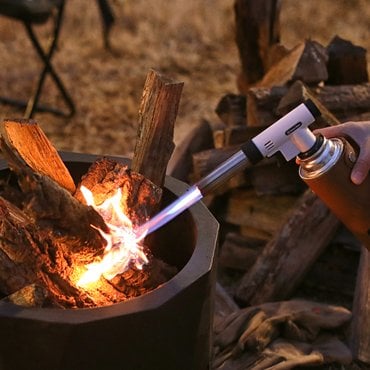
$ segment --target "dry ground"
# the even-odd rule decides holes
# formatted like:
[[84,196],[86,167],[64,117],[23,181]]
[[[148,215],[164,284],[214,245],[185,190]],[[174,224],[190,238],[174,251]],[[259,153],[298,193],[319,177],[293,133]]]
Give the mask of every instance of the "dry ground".
[[[58,50],[53,59],[54,63],[77,106],[77,114],[71,119],[60,118],[46,113],[39,113],[35,117],[58,149],[103,154],[111,154],[131,156],[136,138],[138,108],[145,79],[149,69],[153,68],[174,79],[185,83],[175,130],[175,141],[179,142],[192,126],[202,119],[217,120],[214,109],[219,99],[226,93],[237,92],[235,80],[240,65],[234,39],[234,25],[233,0],[115,0],[111,0],[116,16],[116,23],[111,33],[111,40],[115,53],[108,53],[103,47],[99,14],[94,0],[67,0],[65,18]],[[282,42],[290,48],[302,40],[309,37],[326,45],[336,34],[370,50],[370,0],[314,0],[308,1],[282,0],[281,24]],[[0,95],[29,97],[41,66],[21,24],[15,21],[0,17]],[[48,80],[43,95],[43,101],[61,105],[61,103],[52,83]],[[0,104],[0,119],[21,116],[23,112]],[[38,26],[37,31],[46,43],[49,30],[48,26]]]

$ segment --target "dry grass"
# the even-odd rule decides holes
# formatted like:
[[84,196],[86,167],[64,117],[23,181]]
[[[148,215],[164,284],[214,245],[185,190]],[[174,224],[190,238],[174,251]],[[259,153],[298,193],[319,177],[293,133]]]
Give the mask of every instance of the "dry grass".
[[[77,105],[77,114],[71,119],[60,118],[46,113],[37,114],[36,118],[58,149],[103,154],[131,155],[135,142],[137,126],[136,122],[142,90],[148,70],[152,68],[161,72],[174,79],[185,83],[175,133],[175,142],[179,141],[201,119],[216,120],[214,109],[219,99],[227,92],[237,92],[235,79],[239,68],[238,54],[234,43],[233,0],[155,0],[112,0],[117,20],[111,35],[111,39],[115,52],[114,56],[103,49],[99,14],[94,2],[85,0],[67,1],[65,20],[60,41],[60,47],[53,60],[56,67]],[[305,1],[283,0],[281,24],[283,43],[290,47],[303,39],[310,37],[326,45],[335,34],[370,49],[370,36],[368,22],[370,18],[369,0],[317,0]],[[38,61],[21,24],[1,17],[0,28],[0,83],[0,95],[29,96],[39,69]],[[43,101],[59,104],[58,95],[49,80],[43,95]],[[19,116],[23,113],[6,106],[0,106],[0,118]],[[45,40],[49,29],[41,25],[37,30]]]

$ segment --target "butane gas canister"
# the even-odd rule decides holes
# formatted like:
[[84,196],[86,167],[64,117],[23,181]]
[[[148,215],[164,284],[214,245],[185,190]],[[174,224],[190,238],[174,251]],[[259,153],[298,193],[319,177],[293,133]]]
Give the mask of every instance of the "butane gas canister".
[[364,182],[358,186],[351,181],[350,175],[357,157],[357,153],[354,148],[348,141],[343,138],[337,138],[327,139],[322,136],[318,136],[317,145],[309,151],[298,156],[297,161],[299,165],[299,175],[306,183],[331,210],[346,227],[370,250],[370,175],[368,175]]

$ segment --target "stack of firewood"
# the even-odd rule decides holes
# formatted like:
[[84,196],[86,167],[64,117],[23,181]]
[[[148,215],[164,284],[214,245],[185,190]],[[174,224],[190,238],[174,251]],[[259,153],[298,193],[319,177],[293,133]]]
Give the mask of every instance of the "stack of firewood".
[[[230,312],[234,314],[240,307],[261,305],[270,302],[290,299],[296,296],[343,305],[351,309],[353,314],[351,334],[347,338],[354,359],[370,364],[370,349],[369,336],[370,310],[368,253],[299,178],[296,164],[276,156],[240,173],[205,200],[221,224],[219,266],[219,281],[215,320],[218,325]],[[239,149],[240,145],[260,132],[309,97],[319,108],[323,115],[310,127],[313,129],[352,120],[370,119],[370,85],[368,81],[366,50],[336,35],[326,47],[313,40],[306,40],[289,51],[279,43],[278,9],[270,5],[277,1],[263,1],[258,7],[266,6],[264,19],[260,9],[257,17],[257,5],[251,1],[237,0],[235,4],[238,45],[242,67],[238,82],[239,92],[222,97],[215,110],[220,122],[201,122],[177,148],[168,168],[170,174],[187,182],[196,182]],[[272,35],[269,40],[266,34]]]

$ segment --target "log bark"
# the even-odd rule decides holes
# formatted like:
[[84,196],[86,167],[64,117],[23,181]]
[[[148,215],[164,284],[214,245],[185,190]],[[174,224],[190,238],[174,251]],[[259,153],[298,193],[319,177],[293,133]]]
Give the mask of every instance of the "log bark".
[[270,48],[280,42],[280,23],[279,19],[280,15],[281,1],[277,0],[262,0],[257,2],[252,0],[236,0],[234,5],[236,28],[236,42],[238,49],[242,68],[241,75],[239,79],[239,88],[241,92],[245,94],[249,86],[255,83],[262,78],[267,69]]
[[152,70],[148,73],[143,92],[139,113],[139,126],[138,137],[135,148],[132,164],[133,171],[141,174],[158,186],[163,187],[167,165],[174,148],[173,138],[174,124],[176,119],[178,108],[183,86],[183,83],[178,83],[162,76]]
[[286,221],[266,246],[254,265],[251,269],[242,279],[236,293],[237,300],[246,305],[253,305],[270,301],[282,300],[290,297],[309,269],[333,237],[340,223],[324,204],[308,189],[303,196],[299,199],[299,203],[291,213]]
[[55,181],[61,186],[73,194],[75,190],[75,184],[69,172],[60,157],[55,148],[46,136],[36,121],[32,120],[7,120],[3,121],[0,127],[0,131],[3,139],[14,155],[16,155],[35,171],[48,176]]
[[363,246],[361,250],[361,254],[360,261],[357,273],[357,279],[352,311],[353,315],[349,340],[350,346],[354,359],[361,361],[367,364],[370,364],[370,252]]
[[161,200],[162,189],[151,182],[142,175],[130,170],[127,166],[108,158],[102,158],[94,163],[89,169],[87,173],[82,177],[74,197],[81,202],[86,203],[81,191],[81,187],[84,186],[93,193],[94,200],[96,205],[100,205],[108,198],[112,196],[120,189],[122,194],[122,198],[120,204],[121,209],[129,218],[135,227],[143,223],[157,211]]
[[0,290],[7,295],[12,294],[32,284],[36,285],[48,294],[46,300],[49,306],[64,307],[81,307],[91,302],[90,298],[76,288],[71,280],[73,269],[71,265],[71,255],[66,255],[62,253],[58,243],[46,232],[33,224],[23,212],[0,197],[0,212],[2,216],[0,223],[1,236],[0,243]]

